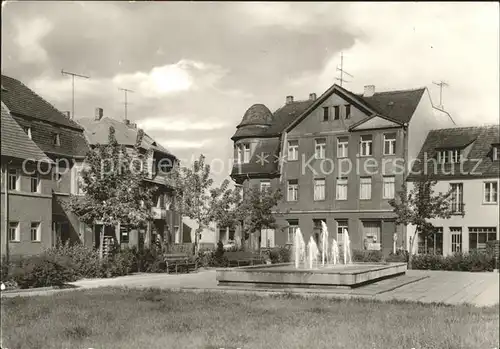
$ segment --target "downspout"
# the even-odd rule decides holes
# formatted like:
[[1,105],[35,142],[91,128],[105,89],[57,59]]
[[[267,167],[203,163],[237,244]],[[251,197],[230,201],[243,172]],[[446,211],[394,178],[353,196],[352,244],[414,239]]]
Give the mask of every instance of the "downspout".
[[10,260],[9,235],[9,200],[8,181],[9,165],[12,161],[8,161],[6,162],[5,171],[4,191],[5,207],[5,211],[4,209],[5,215],[4,217],[5,221],[4,220],[5,228],[5,233],[6,239],[5,237],[6,255],[5,253],[6,259],[6,263],[8,264]]
[[[408,153],[409,137],[409,133],[408,129],[409,127],[408,123],[404,123],[403,126],[403,130],[404,142],[403,140],[404,148],[404,176],[403,180],[405,184],[406,184],[408,176],[408,159],[409,155]],[[407,225],[403,226],[403,237],[402,241],[404,241],[404,248],[408,247],[407,230]],[[407,195],[407,193],[404,194]]]

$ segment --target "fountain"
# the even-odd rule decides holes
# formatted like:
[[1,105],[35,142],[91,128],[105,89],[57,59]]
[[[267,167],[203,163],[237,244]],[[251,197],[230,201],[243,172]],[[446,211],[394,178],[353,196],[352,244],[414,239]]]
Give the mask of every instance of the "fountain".
[[[257,287],[272,287],[287,288],[296,287],[301,288],[305,287],[310,288],[354,288],[386,278],[405,274],[407,267],[406,263],[352,263],[351,244],[348,230],[344,229],[339,243],[334,238],[330,243],[327,224],[322,220],[321,242],[320,240],[321,252],[317,243],[311,234],[307,246],[301,231],[297,228],[293,238],[292,252],[293,256],[293,263],[289,263],[218,269],[216,278],[220,286],[234,286],[249,285]],[[340,262],[339,247],[343,249],[343,263]],[[318,258],[322,258],[319,264]],[[338,245],[341,241],[342,246]]]

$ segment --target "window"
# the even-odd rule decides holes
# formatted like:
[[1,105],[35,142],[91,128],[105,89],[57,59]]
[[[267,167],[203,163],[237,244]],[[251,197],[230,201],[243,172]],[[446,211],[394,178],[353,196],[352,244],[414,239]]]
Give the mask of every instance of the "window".
[[8,189],[11,190],[19,190],[19,174],[17,169],[9,169],[8,176]]
[[371,156],[372,154],[372,136],[370,135],[364,135],[366,136],[361,136],[360,147],[360,152],[361,156]]
[[290,161],[294,161],[298,160],[298,150],[299,144],[298,140],[288,141],[288,153],[287,160]]
[[275,247],[274,237],[275,233],[274,229],[261,229],[260,240],[261,240],[260,245],[263,248],[271,248]]
[[30,191],[33,193],[39,193],[40,191],[40,179],[38,174],[32,174],[30,177]]
[[496,227],[470,227],[469,230],[469,249],[473,249],[484,250],[486,247],[486,242],[496,240]]
[[348,157],[348,137],[339,137],[337,140],[337,157],[340,158],[344,158]]
[[270,180],[261,180],[260,185],[260,190],[263,191],[268,191],[270,189],[271,185]]
[[381,244],[380,240],[381,234],[381,221],[363,221],[363,233],[364,237],[363,239],[364,249],[369,250],[381,250]]
[[167,158],[164,158],[160,160],[158,166],[159,171],[161,174],[165,174],[170,172],[172,168],[172,162],[171,160]]
[[130,239],[129,232],[130,230],[128,225],[122,224],[120,226],[120,243],[129,243]]
[[32,127],[27,126],[23,127],[23,128],[25,132],[28,136],[31,140],[32,139],[32,135],[31,128]]
[[73,178],[72,179],[72,190],[73,194],[78,195],[83,195],[84,193],[84,183],[82,175],[83,168],[76,166],[75,165],[72,171]]
[[327,221],[323,218],[319,219],[313,219],[313,237],[318,247],[321,246],[321,243],[320,239],[322,230],[322,221]]
[[9,222],[9,240],[14,242],[18,242],[20,241],[19,226],[19,222]]
[[236,156],[236,163],[240,164],[241,162],[242,164],[242,149],[240,145],[236,146],[237,153]]
[[287,201],[297,201],[298,199],[298,180],[290,180],[288,181],[287,196]]
[[292,220],[288,221],[288,230],[287,239],[288,239],[287,243],[289,244],[293,244],[295,237],[296,232],[299,227],[298,224],[299,226],[298,220]]
[[60,135],[58,133],[54,133],[56,134],[53,134],[53,145],[58,146],[60,146]]
[[497,203],[498,201],[498,183],[496,182],[485,182],[484,185],[484,203]]
[[390,199],[394,198],[395,192],[395,177],[393,176],[386,176],[388,177],[383,177],[383,198],[386,199]]
[[315,158],[318,159],[324,159],[325,157],[326,143],[326,139],[322,138],[320,139],[316,139],[315,142]]
[[460,227],[450,227],[450,230],[452,243],[451,248],[452,246],[452,253],[455,253],[462,252],[462,228]]
[[350,118],[351,112],[351,105],[345,105],[345,118],[348,119]]
[[361,177],[360,180],[360,199],[363,200],[369,200],[371,199],[372,181],[371,177]]
[[447,163],[460,163],[461,159],[461,150],[459,149],[455,149],[451,150],[440,150],[438,153],[438,162],[442,164]]
[[396,134],[394,133],[392,134],[385,134],[384,137],[384,155],[393,155],[395,154],[396,138]]
[[443,255],[443,231],[442,227],[436,227],[435,232],[431,233],[426,236],[419,234],[418,239],[418,254],[428,254]]
[[244,144],[243,147],[243,163],[249,163],[250,161],[250,144]]
[[325,200],[325,179],[315,179],[314,182],[314,200]]
[[329,120],[330,108],[328,107],[323,107],[323,121],[327,121]]
[[40,223],[38,222],[33,222],[32,221],[30,230],[31,234],[31,241],[38,242],[42,241],[41,240],[40,227]]
[[347,195],[348,181],[346,177],[340,177],[342,178],[337,178],[336,189],[336,199],[339,200],[347,200]]
[[500,146],[498,145],[494,145],[492,149],[492,160],[495,161],[499,160]]
[[340,118],[340,106],[334,106],[334,120],[339,120]]
[[177,242],[177,244],[181,243],[181,236],[180,227],[178,226],[174,226],[174,240],[176,244]]
[[452,183],[451,186],[452,193],[451,194],[451,209],[453,213],[463,213],[464,206],[463,195],[463,184],[461,183]]
[[344,243],[343,242],[343,238],[344,230],[348,230],[348,221],[346,220],[338,220],[337,223],[337,242],[340,244]]

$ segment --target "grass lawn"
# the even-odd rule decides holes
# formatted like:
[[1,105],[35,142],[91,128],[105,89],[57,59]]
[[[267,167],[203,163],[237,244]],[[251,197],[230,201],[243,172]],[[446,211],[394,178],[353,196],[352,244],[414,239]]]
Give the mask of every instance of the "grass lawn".
[[307,299],[293,296],[265,297],[216,293],[198,293],[110,288],[65,292],[49,296],[5,298],[1,300],[2,312],[2,348],[16,349],[33,348],[109,349],[166,348],[222,348],[229,349],[288,348],[411,349],[483,348],[488,349],[498,347],[499,329],[499,317],[498,308],[477,308],[466,306],[449,306],[394,302],[388,303],[357,300],[336,300],[317,298]]

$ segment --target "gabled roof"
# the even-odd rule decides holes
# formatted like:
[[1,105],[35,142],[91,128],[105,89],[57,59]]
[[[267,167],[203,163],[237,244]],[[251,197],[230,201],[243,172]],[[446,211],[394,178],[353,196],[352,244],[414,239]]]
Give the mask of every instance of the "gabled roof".
[[369,117],[364,119],[363,119],[349,127],[350,132],[351,131],[355,130],[361,126],[376,121],[385,121],[384,124],[384,128],[389,127],[398,127],[403,125],[403,123],[398,120],[393,119],[389,117],[381,115],[373,115]]
[[54,163],[42,151],[28,136],[17,122],[12,117],[8,109],[2,101],[1,106],[1,155],[4,156],[26,160],[42,161],[49,163]]
[[2,75],[1,80],[2,87],[7,91],[2,91],[1,99],[9,109],[11,114],[28,117],[41,120],[62,126],[73,128],[80,130],[82,129],[75,121],[71,120],[65,115],[44,99],[21,82],[5,75]]
[[[112,125],[115,130],[115,136],[118,143],[127,146],[134,146],[136,142],[138,130],[135,126],[125,124],[124,122],[107,117],[104,117],[99,120],[95,120],[94,118],[83,118],[78,120],[78,122],[84,129],[85,136],[88,142],[93,145],[100,144],[108,144],[109,129]],[[141,147],[145,149],[149,149],[151,148],[155,151],[174,156],[171,152],[153,140],[148,134],[144,133],[144,136],[142,140]]]
[[[408,179],[413,180],[420,178],[418,174],[424,172],[425,160],[428,160],[427,169],[428,173],[433,175],[435,179],[448,178],[473,178],[494,177],[498,178],[500,174],[500,161],[494,161],[491,156],[492,146],[499,142],[500,134],[500,125],[495,125],[491,126],[462,127],[432,130],[429,133],[422,147],[418,159],[421,160],[416,162]],[[435,160],[437,153],[440,149],[461,148],[470,144],[470,150],[467,155],[462,164],[439,164],[435,165]]]

